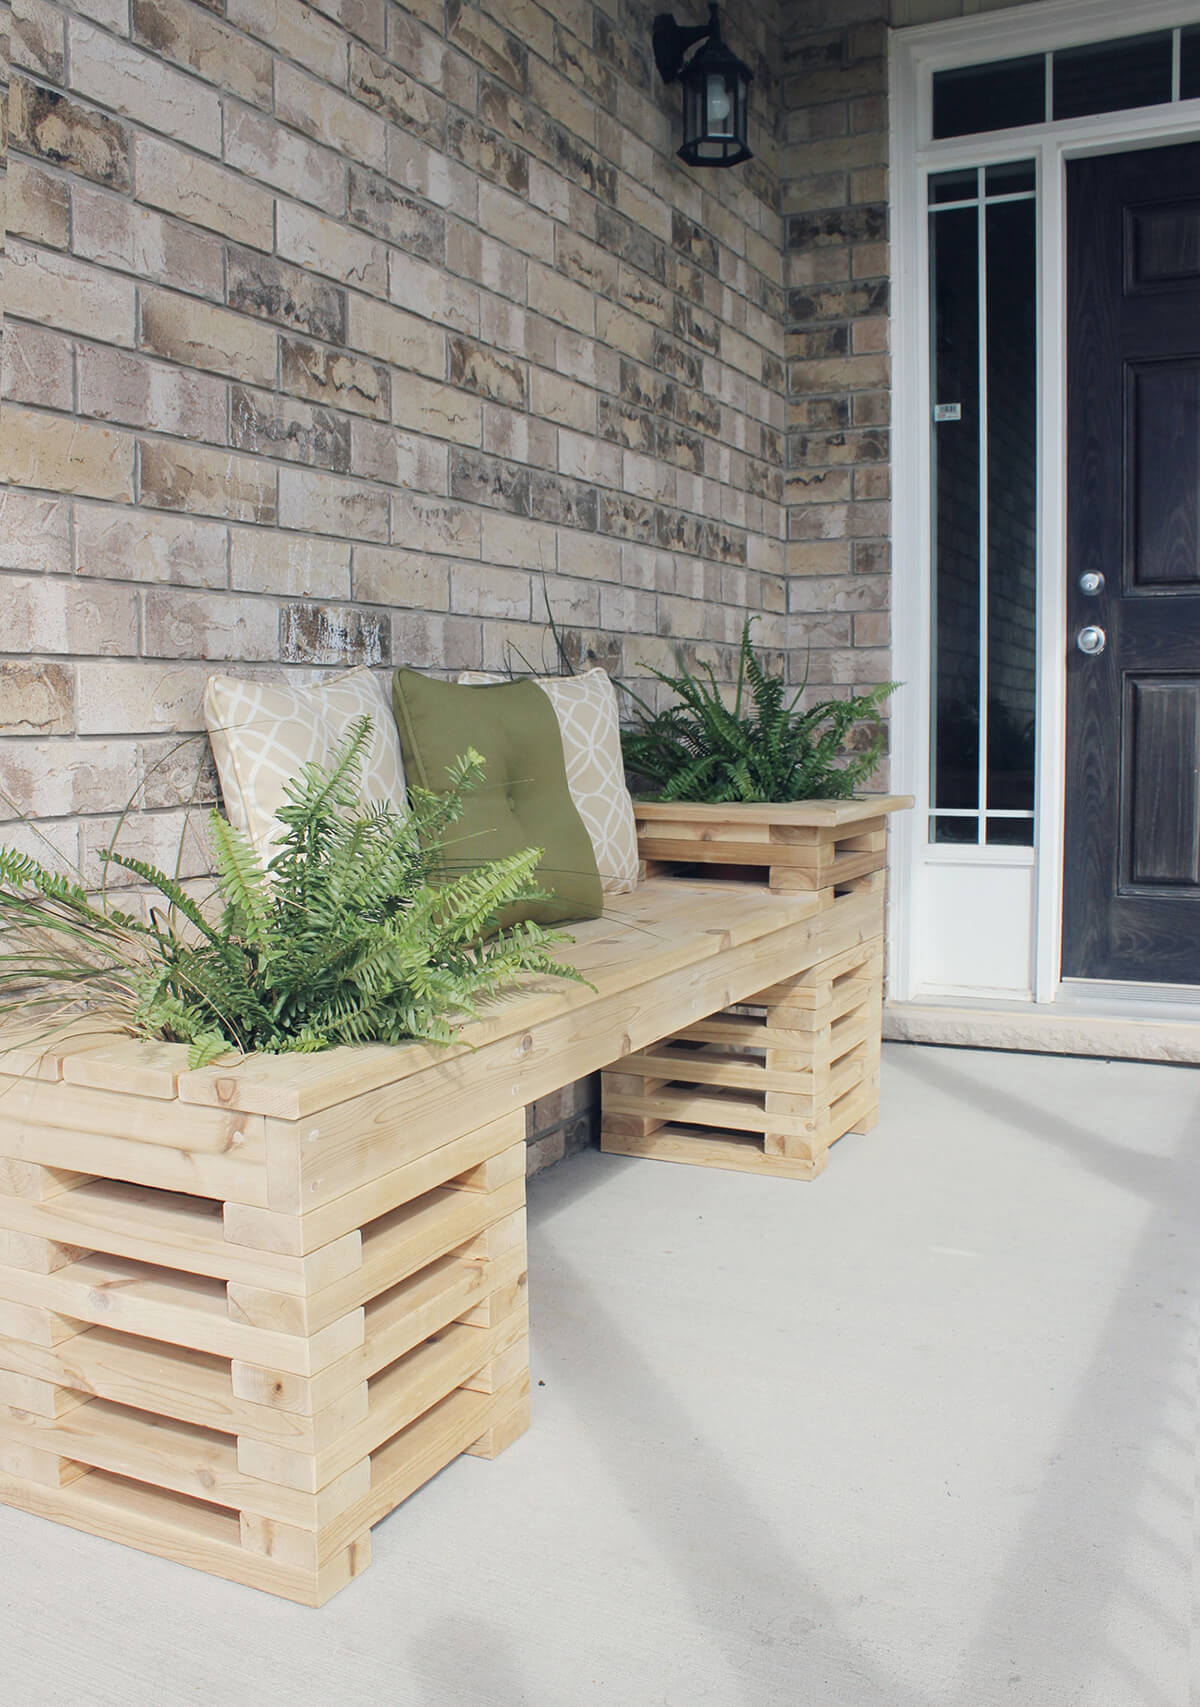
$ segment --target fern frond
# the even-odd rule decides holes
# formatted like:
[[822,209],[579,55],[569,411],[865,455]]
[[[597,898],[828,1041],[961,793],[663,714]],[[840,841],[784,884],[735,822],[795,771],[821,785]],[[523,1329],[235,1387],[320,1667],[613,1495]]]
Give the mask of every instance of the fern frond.
[[[650,674],[672,690],[676,701],[657,714],[634,690],[624,686],[637,714],[634,726],[621,732],[626,766],[636,782],[647,785],[663,800],[713,803],[747,801],[771,803],[818,798],[846,798],[875,771],[884,751],[885,729],[879,709],[898,684],[888,682],[859,695],[799,709],[808,685],[807,664],[803,683],[791,696],[781,676],[772,674],[752,644],[753,616],[743,626],[731,706],[727,704],[712,666],[705,665],[700,676],[689,669],[680,653],[676,676],[652,667]],[[851,749],[848,738],[863,723],[874,729],[873,738],[865,748]]]
[[223,916],[214,925],[179,882],[143,861],[110,849],[107,857],[163,896],[169,908],[151,907],[147,925],[12,849],[0,849],[0,1020],[18,1008],[52,1022],[89,1007],[140,1035],[185,1043],[193,1067],[211,1062],[230,1050],[310,1052],[340,1043],[397,1042],[412,1036],[447,1044],[478,1006],[526,975],[577,977],[551,953],[563,937],[528,925],[498,932],[495,921],[514,903],[537,896],[535,847],[493,862],[471,861],[466,843],[449,839],[468,790],[484,784],[484,761],[470,749],[449,767],[447,791],[413,791],[408,814],[358,804],[360,766],[372,726],[363,718],[326,766],[310,765],[288,786],[280,848],[265,870],[245,837],[214,813],[209,830]]

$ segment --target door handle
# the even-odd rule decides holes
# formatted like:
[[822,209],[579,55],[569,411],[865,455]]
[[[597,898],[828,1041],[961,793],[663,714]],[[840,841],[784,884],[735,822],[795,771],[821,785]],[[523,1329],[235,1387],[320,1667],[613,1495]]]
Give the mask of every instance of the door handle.
[[1076,645],[1079,651],[1087,656],[1097,656],[1104,652],[1107,642],[1107,638],[1104,628],[1094,625],[1088,625],[1079,630],[1076,637]]

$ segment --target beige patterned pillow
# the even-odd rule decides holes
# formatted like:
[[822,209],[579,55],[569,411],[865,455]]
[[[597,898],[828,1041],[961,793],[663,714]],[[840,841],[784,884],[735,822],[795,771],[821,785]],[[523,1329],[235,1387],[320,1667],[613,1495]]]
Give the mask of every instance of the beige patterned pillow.
[[307,762],[327,763],[355,720],[365,715],[372,719],[372,736],[364,765],[360,793],[364,806],[386,802],[399,812],[406,808],[405,778],[398,734],[386,688],[366,667],[357,667],[306,688],[220,676],[210,677],[205,688],[204,712],[229,821],[245,832],[262,858],[270,859],[284,830],[275,814],[286,801],[284,787]]
[[[632,800],[626,784],[621,753],[617,696],[612,681],[602,668],[596,667],[577,675],[534,678],[551,701],[560,724],[570,794],[591,838],[604,892],[612,894],[631,893],[638,882],[638,851]],[[504,680],[502,676],[468,671],[457,678],[463,685],[484,685]]]

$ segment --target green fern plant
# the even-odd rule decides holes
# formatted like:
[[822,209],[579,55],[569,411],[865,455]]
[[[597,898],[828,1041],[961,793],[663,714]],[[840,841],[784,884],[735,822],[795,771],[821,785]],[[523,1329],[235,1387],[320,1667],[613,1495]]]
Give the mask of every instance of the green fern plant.
[[564,937],[528,921],[496,930],[500,910],[539,894],[534,875],[542,851],[534,847],[472,868],[448,870],[446,852],[467,791],[481,782],[485,763],[471,750],[451,768],[445,794],[413,789],[404,818],[381,806],[362,811],[357,784],[372,724],[363,717],[326,768],[311,763],[286,789],[288,804],[278,812],[286,832],[267,867],[244,835],[214,811],[208,824],[221,908],[202,908],[179,882],[145,862],[110,849],[105,858],[130,872],[164,901],[141,918],[10,849],[0,849],[0,1020],[20,1018],[51,1029],[85,1012],[139,1036],[187,1043],[191,1066],[203,1065],[229,1051],[313,1051],[344,1044],[422,1039],[449,1044],[465,1017],[527,973],[579,979],[550,952]]
[[[832,699],[798,710],[807,683],[790,696],[782,678],[769,675],[753,648],[750,617],[743,628],[733,704],[727,705],[710,666],[704,666],[705,681],[694,675],[677,653],[678,675],[651,670],[675,694],[675,702],[658,712],[626,686],[638,712],[639,724],[622,732],[623,753],[629,771],[664,801],[780,803],[818,798],[849,799],[877,768],[883,752],[885,731],[878,709],[898,684],[886,683],[867,693],[840,700]],[[862,725],[871,732],[868,745],[852,750],[848,739]]]

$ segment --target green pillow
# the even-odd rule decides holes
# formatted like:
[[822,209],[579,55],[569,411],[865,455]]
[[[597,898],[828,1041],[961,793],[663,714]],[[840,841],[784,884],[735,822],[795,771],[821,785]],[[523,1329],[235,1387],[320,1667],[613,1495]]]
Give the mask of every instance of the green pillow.
[[484,782],[466,796],[464,817],[452,828],[450,850],[457,863],[483,863],[536,845],[544,850],[536,880],[554,899],[519,903],[500,917],[504,926],[528,918],[548,926],[601,915],[604,904],[592,842],[570,795],[558,719],[547,695],[531,680],[484,686],[452,684],[400,668],[393,678],[393,701],[408,780],[432,791],[447,788],[447,766],[473,746],[487,762]]

